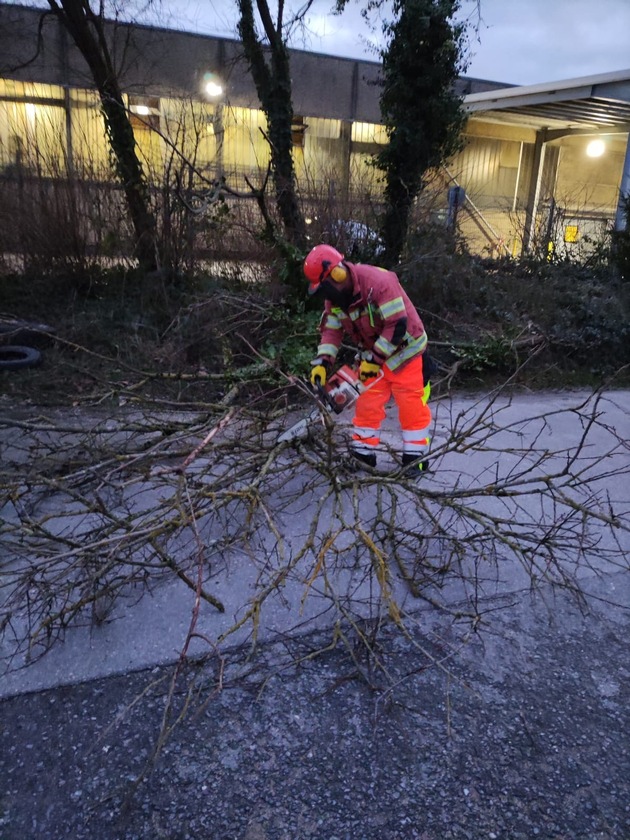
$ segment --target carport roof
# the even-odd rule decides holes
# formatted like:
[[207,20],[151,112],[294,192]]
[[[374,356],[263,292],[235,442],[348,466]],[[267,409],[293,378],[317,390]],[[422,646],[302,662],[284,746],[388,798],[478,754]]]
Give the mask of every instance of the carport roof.
[[511,87],[471,94],[464,98],[464,105],[471,115],[483,115],[484,120],[528,127],[537,130],[592,130],[596,132],[625,132],[630,130],[630,69],[567,80],[527,86]]

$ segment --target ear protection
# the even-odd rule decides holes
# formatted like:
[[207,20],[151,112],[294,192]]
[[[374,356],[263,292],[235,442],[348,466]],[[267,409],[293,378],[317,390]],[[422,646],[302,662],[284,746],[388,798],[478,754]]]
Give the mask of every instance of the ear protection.
[[347,270],[341,265],[337,265],[333,267],[330,273],[332,280],[338,283],[344,283],[347,277]]

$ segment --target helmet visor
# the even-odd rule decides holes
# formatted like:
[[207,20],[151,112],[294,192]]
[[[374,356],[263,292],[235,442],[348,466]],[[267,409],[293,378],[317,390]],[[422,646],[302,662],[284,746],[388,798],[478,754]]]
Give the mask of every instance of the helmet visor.
[[312,275],[309,281],[308,294],[312,295],[317,292],[321,285],[328,277],[334,265],[329,260],[323,260],[320,266],[319,265],[320,271],[319,276],[313,277]]
[[314,294],[321,288],[321,283],[320,279],[315,281],[310,281],[308,288],[308,295],[310,296]]

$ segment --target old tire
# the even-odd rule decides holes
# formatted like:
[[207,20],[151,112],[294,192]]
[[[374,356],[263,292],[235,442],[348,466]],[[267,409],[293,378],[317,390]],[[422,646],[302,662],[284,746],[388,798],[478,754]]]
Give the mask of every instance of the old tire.
[[37,365],[41,362],[41,355],[40,351],[32,347],[13,345],[0,346],[0,370],[11,370],[15,369],[33,367]]
[[9,317],[0,316],[0,345],[13,345],[33,347],[40,349],[50,345],[54,340],[56,333],[56,329],[48,324]]

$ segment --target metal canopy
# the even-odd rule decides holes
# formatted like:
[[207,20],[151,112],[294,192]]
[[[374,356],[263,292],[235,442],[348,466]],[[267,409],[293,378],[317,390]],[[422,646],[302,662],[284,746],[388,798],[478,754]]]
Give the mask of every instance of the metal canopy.
[[485,120],[529,127],[537,131],[545,129],[556,130],[580,130],[591,129],[594,133],[614,130],[627,132],[630,128],[630,69],[616,72],[539,85],[506,88],[467,95],[463,100],[469,115],[482,115]]
[[[525,251],[531,246],[540,196],[546,146],[549,142],[571,134],[610,134],[630,132],[630,69],[532,86],[510,87],[470,94],[464,98],[464,104],[470,116],[479,115],[484,121],[525,127],[535,132],[534,155],[526,205],[523,241]],[[615,230],[624,229],[626,222],[625,200],[630,196],[630,139],[629,135],[620,187],[615,223]]]

